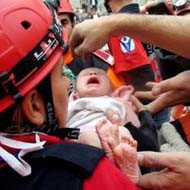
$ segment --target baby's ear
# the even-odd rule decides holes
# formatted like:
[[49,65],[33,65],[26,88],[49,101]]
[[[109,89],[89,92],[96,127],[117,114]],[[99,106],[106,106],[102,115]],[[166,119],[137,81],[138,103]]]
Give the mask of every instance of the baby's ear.
[[121,86],[114,91],[113,96],[114,97],[123,99],[124,101],[128,101],[129,100],[131,95],[134,91],[134,90],[133,86],[129,85],[125,85],[127,86]]
[[79,97],[79,96],[77,92],[72,92],[69,97],[69,101],[72,102],[70,101],[74,101],[80,98]]

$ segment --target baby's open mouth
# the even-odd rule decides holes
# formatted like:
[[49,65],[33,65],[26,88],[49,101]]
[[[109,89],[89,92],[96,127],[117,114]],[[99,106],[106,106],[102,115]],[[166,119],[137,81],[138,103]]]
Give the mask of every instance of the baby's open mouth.
[[100,83],[97,77],[92,77],[88,79],[87,84],[99,84]]

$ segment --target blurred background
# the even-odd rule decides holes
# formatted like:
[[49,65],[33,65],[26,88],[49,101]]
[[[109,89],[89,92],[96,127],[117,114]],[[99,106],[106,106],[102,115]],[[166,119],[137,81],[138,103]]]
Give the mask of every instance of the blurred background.
[[[75,9],[79,9],[83,8],[83,9],[92,6],[90,5],[95,5],[96,3],[97,8],[100,9],[104,9],[103,2],[103,0],[70,0],[70,1]],[[134,2],[139,3],[141,5],[145,4],[147,1],[148,0],[134,0]]]
[[[103,5],[104,0],[70,0],[70,1],[75,12],[77,17],[78,22],[80,22],[84,20],[84,19],[95,18],[101,16],[103,16],[108,13],[107,12],[105,9],[104,4]],[[174,4],[178,1],[178,3],[181,7],[181,5],[186,5],[188,2],[188,6],[190,0],[154,0],[157,1],[162,2],[166,1],[171,4],[173,5]],[[152,1],[150,0],[133,0],[134,3],[138,3],[139,5],[143,5],[147,3],[148,1]],[[156,6],[155,8],[157,9]]]

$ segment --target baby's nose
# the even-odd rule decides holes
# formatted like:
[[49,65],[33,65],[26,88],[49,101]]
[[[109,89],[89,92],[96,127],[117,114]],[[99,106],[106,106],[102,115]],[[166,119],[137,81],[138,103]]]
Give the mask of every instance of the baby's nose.
[[98,73],[94,72],[91,72],[88,74],[92,75],[96,75]]

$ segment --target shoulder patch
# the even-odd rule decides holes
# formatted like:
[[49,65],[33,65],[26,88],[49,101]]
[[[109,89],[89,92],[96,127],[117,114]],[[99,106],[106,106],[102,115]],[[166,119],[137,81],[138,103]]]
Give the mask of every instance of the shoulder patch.
[[120,41],[120,46],[123,53],[126,53],[131,52],[135,50],[135,45],[134,40],[126,36],[123,36]]

